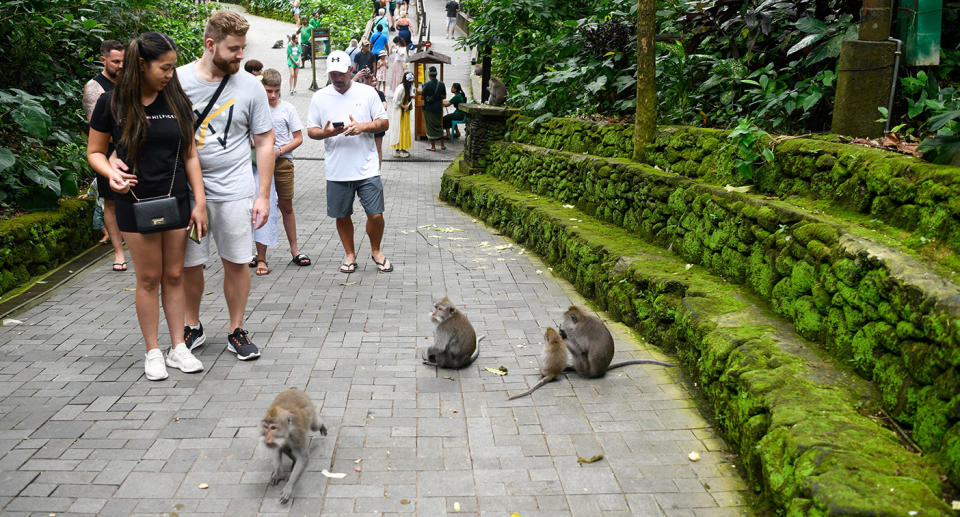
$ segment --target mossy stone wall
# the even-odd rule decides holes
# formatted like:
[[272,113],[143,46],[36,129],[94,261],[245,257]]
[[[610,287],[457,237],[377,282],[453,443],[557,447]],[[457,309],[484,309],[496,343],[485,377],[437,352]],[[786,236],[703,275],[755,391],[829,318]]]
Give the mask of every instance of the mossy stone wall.
[[92,229],[93,200],[62,199],[59,210],[31,213],[0,222],[0,295],[26,282],[34,276],[45,273],[69,260],[95,243],[99,235]]
[[[661,128],[647,155],[648,162],[666,171],[720,185],[754,185],[760,192],[784,198],[796,196],[822,200],[839,209],[852,210],[909,232],[907,245],[918,247],[942,243],[955,252],[960,250],[960,168],[930,164],[919,159],[888,151],[840,143],[836,136],[809,138],[765,139],[763,144],[773,149],[775,156],[774,164],[758,163],[754,168],[754,178],[747,180],[731,167],[735,160],[735,144],[728,137],[729,132],[721,130],[669,126]],[[632,125],[557,118],[531,128],[529,117],[515,116],[508,123],[505,140],[576,153],[586,152],[595,156],[629,159],[632,155]]]
[[[731,281],[744,284],[768,301],[774,311],[793,322],[799,335],[823,345],[832,356],[853,366],[860,374],[876,383],[883,397],[884,408],[901,423],[914,427],[914,439],[927,453],[960,454],[956,441],[948,442],[960,429],[960,291],[949,285],[921,285],[898,273],[904,268],[924,269],[904,256],[880,260],[870,245],[845,233],[841,227],[819,221],[787,206],[699,183],[640,164],[502,142],[492,146],[487,173],[526,191],[574,205],[589,215],[625,229]],[[949,462],[954,479],[960,483],[960,463]]]
[[[455,163],[442,178],[440,198],[476,215],[540,255],[579,290],[614,317],[640,330],[650,341],[675,353],[714,407],[717,425],[740,455],[750,482],[785,515],[942,515],[950,510],[939,498],[942,489],[936,468],[920,457],[904,450],[893,433],[858,413],[855,394],[819,385],[805,360],[784,352],[776,343],[778,333],[765,318],[747,313],[740,289],[695,268],[686,268],[683,262],[666,251],[633,239],[629,231],[582,216],[570,222],[570,216],[581,213],[547,197],[533,196],[487,174],[469,176],[458,173]],[[744,325],[717,324],[731,318],[752,322]]]

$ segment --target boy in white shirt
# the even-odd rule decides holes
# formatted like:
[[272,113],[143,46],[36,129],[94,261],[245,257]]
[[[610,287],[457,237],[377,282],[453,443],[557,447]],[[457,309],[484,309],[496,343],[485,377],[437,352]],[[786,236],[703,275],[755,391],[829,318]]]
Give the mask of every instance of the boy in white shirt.
[[[297,241],[295,217],[292,202],[294,194],[294,168],[292,151],[302,144],[302,124],[294,106],[288,102],[281,99],[280,93],[282,80],[280,72],[274,69],[268,69],[263,72],[262,81],[269,102],[275,136],[275,143],[274,147],[276,158],[274,169],[274,179],[278,201],[278,207],[281,214],[292,257],[292,263],[302,267],[311,265],[310,257],[300,252]],[[257,242],[258,260],[265,260],[266,246]]]

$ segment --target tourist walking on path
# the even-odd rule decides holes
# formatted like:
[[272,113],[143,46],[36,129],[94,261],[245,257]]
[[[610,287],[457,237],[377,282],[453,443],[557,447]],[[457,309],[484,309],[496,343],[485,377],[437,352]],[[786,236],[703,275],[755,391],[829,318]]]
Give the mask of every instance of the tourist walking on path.
[[313,28],[308,20],[304,20],[299,30],[301,46],[301,61],[303,67],[311,60],[313,51],[312,38]]
[[385,50],[388,54],[390,50],[388,43],[388,32],[382,31],[380,26],[377,26],[375,32],[370,36],[371,51],[374,56],[379,57]]
[[[195,135],[206,194],[211,237],[215,240],[224,270],[223,288],[230,319],[227,349],[242,360],[256,359],[261,354],[242,327],[250,287],[250,273],[247,265],[253,245],[253,224],[258,228],[265,224],[269,215],[269,194],[274,172],[274,133],[267,96],[259,80],[245,72],[238,73],[249,25],[238,13],[221,9],[213,13],[207,23],[204,35],[204,52],[199,60],[178,68],[178,75],[195,111],[203,114]],[[185,261],[186,297],[186,341],[192,350],[206,341],[199,313],[204,287],[203,266],[209,255],[209,236],[197,244],[189,242]],[[253,136],[259,179],[259,193],[255,194],[249,144],[249,135]]]
[[289,42],[287,46],[287,65],[289,69],[290,95],[295,95],[298,76],[298,71],[302,66],[301,49],[297,42],[297,34],[295,33],[289,37]]
[[363,40],[361,43],[361,51],[353,56],[352,62],[354,66],[354,70],[358,72],[366,68],[373,74],[375,63],[378,58],[378,56],[370,51],[371,45],[369,41]]
[[[192,355],[184,339],[184,260],[188,226],[196,226],[200,236],[206,233],[207,221],[205,193],[197,149],[193,139],[194,119],[190,101],[176,77],[177,49],[166,35],[155,32],[148,32],[129,42],[124,57],[127,72],[120,77],[116,88],[99,98],[91,117],[87,156],[95,171],[109,180],[110,187],[118,194],[115,198],[117,223],[130,250],[137,278],[135,301],[138,319],[146,347],[144,369],[147,380],[167,379],[166,365],[188,373],[202,371],[203,364]],[[161,215],[172,220],[159,231],[145,225],[155,221],[138,216],[146,201],[164,201],[160,198],[173,200]],[[159,301],[161,294],[172,347],[165,359],[159,347]],[[132,173],[115,170],[106,159],[112,141],[120,160],[132,166]],[[191,211],[190,194],[192,190],[193,207]]]
[[412,145],[410,125],[410,115],[414,102],[413,87],[414,74],[410,72],[406,72],[400,85],[395,88],[392,95],[392,106],[390,122],[391,147],[394,151],[393,156],[397,158],[406,158],[410,156],[409,149]]
[[391,30],[391,24],[386,15],[386,12],[384,8],[379,8],[378,15],[373,22],[374,30],[379,30],[387,34]]
[[454,0],[451,0],[446,3],[445,7],[447,20],[445,31],[445,38],[450,39],[455,39],[455,35],[457,16],[460,7],[459,3]]
[[407,42],[397,35],[393,40],[394,44],[390,56],[389,72],[388,83],[386,92],[392,93],[401,82],[405,71],[408,53]]
[[334,51],[327,58],[327,70],[331,84],[316,92],[311,99],[307,125],[309,138],[325,141],[327,216],[336,219],[336,227],[345,252],[344,260],[338,270],[344,273],[354,273],[357,267],[352,216],[354,198],[358,196],[367,216],[366,231],[370,241],[372,258],[380,272],[390,272],[394,267],[380,249],[385,224],[383,216],[384,206],[383,189],[374,134],[388,130],[387,114],[374,88],[351,80],[353,68],[348,55],[342,51]]
[[423,100],[422,111],[424,115],[427,137],[430,144],[429,151],[436,151],[436,144],[439,140],[441,151],[446,149],[443,139],[444,135],[442,124],[443,101],[446,97],[446,91],[444,83],[437,79],[437,68],[431,65],[428,70],[429,81],[422,86],[421,92]]
[[413,33],[413,25],[411,21],[407,16],[406,10],[400,12],[400,16],[396,21],[397,36],[403,39],[408,45],[412,43]]
[[[305,267],[311,265],[311,259],[300,251],[297,240],[295,215],[292,202],[294,195],[294,172],[293,151],[303,143],[302,132],[303,126],[295,107],[290,103],[281,99],[281,77],[278,71],[269,69],[264,72],[263,83],[268,99],[275,137],[274,151],[276,155],[274,169],[274,182],[278,206],[289,245],[289,250],[292,257],[291,262],[298,266]],[[266,246],[257,245],[258,259],[263,258],[265,263]]]
[[[104,40],[100,48],[100,59],[103,65],[103,70],[86,83],[83,92],[82,103],[88,124],[90,122],[94,108],[99,98],[105,93],[112,90],[118,79],[123,68],[124,51],[121,42],[114,40]],[[121,272],[127,270],[127,264],[121,234],[117,224],[113,192],[109,185],[109,179],[105,176],[98,174],[96,180],[98,195],[103,204],[103,218],[105,231],[114,251],[113,271]]]

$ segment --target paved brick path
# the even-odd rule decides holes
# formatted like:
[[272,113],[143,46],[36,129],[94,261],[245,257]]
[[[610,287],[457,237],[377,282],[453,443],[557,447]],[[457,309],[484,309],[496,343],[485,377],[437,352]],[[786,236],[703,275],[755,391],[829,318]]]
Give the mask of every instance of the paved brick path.
[[[374,515],[454,513],[497,516],[630,515],[739,515],[748,512],[733,457],[697,411],[678,371],[655,367],[629,367],[600,380],[564,379],[546,386],[532,397],[508,402],[506,396],[535,382],[543,329],[556,323],[566,306],[583,302],[565,281],[554,278],[544,264],[494,232],[435,199],[445,161],[385,162],[386,224],[385,250],[397,271],[378,275],[365,238],[358,238],[360,268],[351,276],[335,272],[343,254],[332,222],[325,217],[322,146],[309,141],[298,153],[296,206],[302,248],[315,262],[311,268],[293,266],[283,245],[269,251],[271,275],[253,278],[247,325],[264,355],[258,362],[239,362],[225,350],[227,315],[221,290],[222,268],[211,261],[202,312],[209,343],[198,354],[207,369],[189,376],[172,369],[168,381],[150,382],[143,377],[143,346],[134,311],[134,275],[109,272],[108,258],[78,275],[38,306],[15,316],[22,324],[0,328],[0,508],[4,514],[211,514]],[[259,420],[277,392],[289,387],[304,388],[320,408],[330,436],[314,439],[309,469],[301,479],[292,505],[279,505],[279,488],[266,486],[271,462],[257,435]],[[439,371],[419,363],[414,352],[433,338],[428,314],[434,299],[446,294],[459,303],[485,338],[479,362],[461,371]],[[268,48],[293,26],[254,17],[247,54],[272,66],[282,65],[282,51]],[[614,324],[619,359],[664,356]],[[447,51],[440,0],[429,0],[437,49]],[[467,64],[448,69],[448,85],[459,78],[466,85]],[[309,95],[292,97],[305,120]],[[576,459],[603,453],[604,460],[581,467]],[[348,474],[343,480],[326,480],[321,469]],[[506,366],[510,373],[502,378],[483,368]],[[702,459],[694,464],[686,455],[697,450]],[[425,225],[462,230],[447,233]]]

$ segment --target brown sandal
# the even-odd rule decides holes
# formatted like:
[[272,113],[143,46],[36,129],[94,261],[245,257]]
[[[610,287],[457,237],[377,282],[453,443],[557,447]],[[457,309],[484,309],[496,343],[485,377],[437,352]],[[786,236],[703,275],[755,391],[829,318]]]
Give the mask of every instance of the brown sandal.
[[[270,272],[267,261],[265,260],[258,260],[255,272],[256,276],[263,276],[269,274]],[[264,264],[261,269],[260,263]]]

